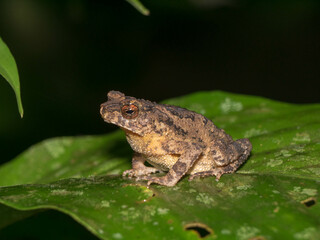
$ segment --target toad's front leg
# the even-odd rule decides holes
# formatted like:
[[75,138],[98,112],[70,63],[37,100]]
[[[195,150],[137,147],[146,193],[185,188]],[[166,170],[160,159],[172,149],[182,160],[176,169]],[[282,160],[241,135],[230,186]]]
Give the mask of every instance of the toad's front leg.
[[123,172],[122,176],[127,176],[127,174],[129,178],[142,176],[145,175],[149,175],[152,173],[160,172],[159,171],[159,170],[155,168],[145,166],[144,163],[147,160],[139,153],[137,153],[135,152],[132,159],[132,169],[127,170]]
[[193,146],[188,149],[188,151],[180,155],[179,159],[177,161],[165,176],[161,177],[149,176],[144,176],[138,177],[138,180],[148,180],[148,185],[152,184],[150,183],[155,183],[166,186],[174,186],[182,177],[190,169],[201,154],[201,148]]

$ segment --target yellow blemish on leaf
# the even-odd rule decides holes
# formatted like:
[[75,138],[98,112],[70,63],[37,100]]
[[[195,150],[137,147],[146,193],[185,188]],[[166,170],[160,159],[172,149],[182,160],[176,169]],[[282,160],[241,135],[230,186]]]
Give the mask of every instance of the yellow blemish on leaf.
[[266,165],[270,167],[274,167],[282,164],[284,162],[281,160],[270,159],[270,160]]
[[296,133],[296,135],[293,139],[293,141],[300,142],[310,142],[311,138],[310,140],[310,136],[309,134],[304,132],[305,133]]
[[237,231],[237,239],[242,240],[246,240],[253,237],[257,235],[260,231],[259,229],[254,227],[248,226],[245,225],[245,226],[240,227]]
[[53,195],[73,195],[82,196],[83,194],[83,192],[81,191],[69,191],[65,189],[58,189],[56,190],[52,190],[51,193]]
[[102,202],[101,200],[101,207],[107,208],[110,207],[110,202],[108,201],[103,200]]
[[249,138],[251,137],[260,135],[265,134],[269,131],[265,130],[253,128],[254,129],[251,129],[245,132],[244,135],[245,138]]
[[121,233],[115,233],[111,236],[115,239],[123,239],[123,237]]
[[242,110],[243,108],[243,106],[241,102],[237,102],[230,99],[231,98],[226,98],[224,102],[221,103],[220,108],[223,113],[236,112],[238,112]]
[[159,215],[164,215],[168,213],[169,211],[169,209],[165,208],[158,208],[157,210]]
[[45,147],[50,154],[53,158],[57,158],[65,152],[65,146],[61,143],[63,142],[55,141],[46,141],[44,144]]
[[211,198],[213,197],[205,193],[199,193],[199,194],[196,198],[196,200],[203,203],[207,205],[216,205],[216,204],[213,198]]
[[294,236],[295,239],[307,240],[312,239],[317,239],[318,232],[317,231],[314,227],[311,227],[307,228],[300,232],[295,233]]
[[243,186],[238,186],[236,187],[238,191],[239,190],[246,190],[252,188],[252,186],[248,185],[241,185]]
[[317,195],[317,189],[311,189],[306,188],[302,189],[301,193],[304,194],[308,195],[309,196],[313,196]]

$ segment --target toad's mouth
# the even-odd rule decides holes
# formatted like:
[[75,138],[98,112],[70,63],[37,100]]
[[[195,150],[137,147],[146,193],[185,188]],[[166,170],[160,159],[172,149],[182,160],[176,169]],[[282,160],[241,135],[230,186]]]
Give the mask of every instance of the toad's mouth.
[[139,134],[128,129],[120,126],[120,129],[124,131],[126,135],[126,136],[130,138],[132,136],[137,136],[141,137],[144,135]]

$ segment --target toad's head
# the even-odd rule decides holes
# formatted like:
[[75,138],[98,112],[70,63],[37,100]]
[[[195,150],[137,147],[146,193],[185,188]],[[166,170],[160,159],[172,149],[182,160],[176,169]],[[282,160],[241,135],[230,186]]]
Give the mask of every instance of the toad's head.
[[137,99],[133,97],[126,96],[122,93],[118,91],[110,91],[108,94],[108,101],[100,105],[100,113],[105,122],[114,124],[120,127],[125,131],[129,131],[142,136],[150,130],[150,126],[152,117],[153,108],[155,104],[149,101],[141,99]]

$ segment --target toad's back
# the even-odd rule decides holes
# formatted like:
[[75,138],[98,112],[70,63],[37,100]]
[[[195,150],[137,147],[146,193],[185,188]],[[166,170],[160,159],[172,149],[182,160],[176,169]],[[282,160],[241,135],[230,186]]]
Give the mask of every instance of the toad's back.
[[227,144],[233,139],[222,129],[217,128],[212,121],[200,114],[190,111],[186,109],[174,106],[158,104],[158,105],[154,107],[154,111],[158,112],[157,117],[155,120],[156,124],[153,125],[153,130],[157,133],[163,133],[168,132],[167,136],[174,137],[178,140],[185,141],[183,140],[188,140],[192,142],[196,142],[202,145],[209,145],[218,140]]

